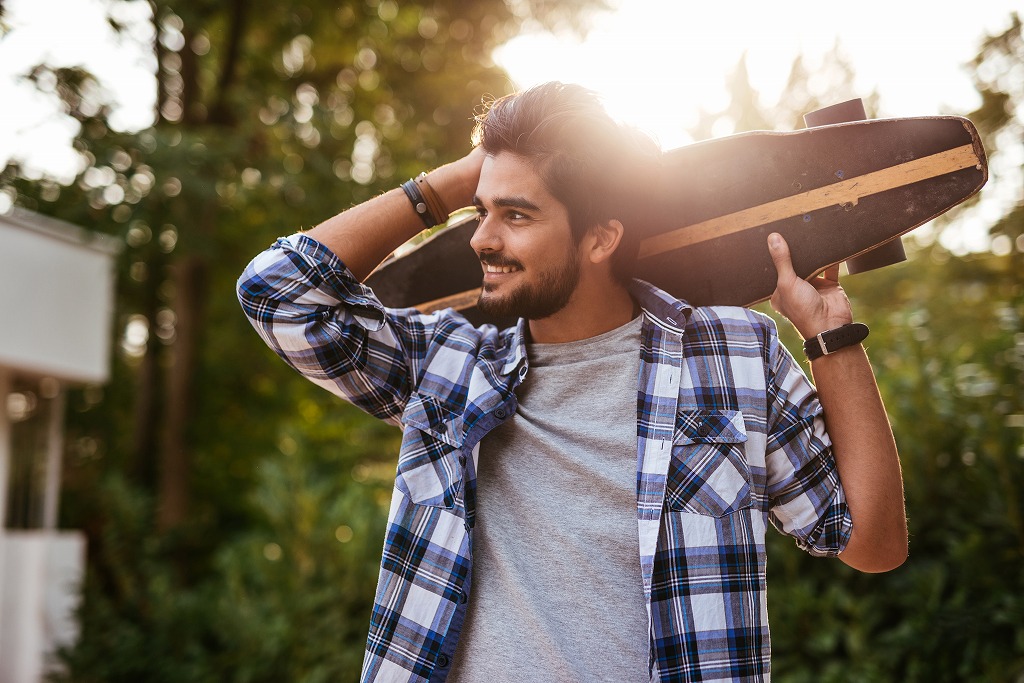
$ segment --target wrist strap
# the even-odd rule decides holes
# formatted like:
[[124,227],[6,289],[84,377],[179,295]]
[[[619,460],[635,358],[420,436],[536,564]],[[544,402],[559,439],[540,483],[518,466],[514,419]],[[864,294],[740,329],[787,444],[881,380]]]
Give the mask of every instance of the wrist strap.
[[439,196],[432,186],[428,183],[425,172],[414,179],[411,179],[400,185],[410,201],[413,209],[423,222],[426,228],[431,228],[446,221],[449,214]]
[[854,345],[863,341],[869,334],[869,327],[862,323],[850,323],[837,328],[823,332],[805,341],[803,347],[808,360],[814,360],[824,355],[828,355],[848,346]]
[[423,172],[414,179],[416,185],[419,189],[431,212],[438,224],[445,222],[448,218],[450,213],[446,208],[439,195],[428,181],[426,172]]

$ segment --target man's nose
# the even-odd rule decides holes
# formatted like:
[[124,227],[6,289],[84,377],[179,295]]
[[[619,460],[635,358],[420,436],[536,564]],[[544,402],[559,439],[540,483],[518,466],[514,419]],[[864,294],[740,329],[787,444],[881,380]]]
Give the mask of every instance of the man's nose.
[[479,219],[479,221],[476,229],[470,241],[470,246],[478,253],[486,251],[499,251],[501,244],[500,236],[494,222],[488,214]]

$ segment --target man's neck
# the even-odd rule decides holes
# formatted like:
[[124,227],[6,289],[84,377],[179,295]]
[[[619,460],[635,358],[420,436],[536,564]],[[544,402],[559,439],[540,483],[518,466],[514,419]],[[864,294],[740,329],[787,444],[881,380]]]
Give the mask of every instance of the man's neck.
[[531,340],[535,343],[561,343],[582,340],[602,334],[625,324],[635,317],[635,303],[624,286],[617,283],[609,286],[597,287],[588,287],[582,282],[564,308],[555,314],[544,319],[528,321]]

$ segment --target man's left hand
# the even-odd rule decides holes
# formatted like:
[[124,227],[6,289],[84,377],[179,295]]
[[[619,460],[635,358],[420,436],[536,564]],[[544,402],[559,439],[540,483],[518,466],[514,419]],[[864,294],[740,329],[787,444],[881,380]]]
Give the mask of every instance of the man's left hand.
[[822,332],[836,328],[853,321],[851,305],[839,282],[839,265],[832,266],[808,281],[798,277],[793,267],[789,248],[784,238],[776,232],[768,236],[769,250],[778,275],[777,286],[771,298],[772,307],[791,322],[805,340]]

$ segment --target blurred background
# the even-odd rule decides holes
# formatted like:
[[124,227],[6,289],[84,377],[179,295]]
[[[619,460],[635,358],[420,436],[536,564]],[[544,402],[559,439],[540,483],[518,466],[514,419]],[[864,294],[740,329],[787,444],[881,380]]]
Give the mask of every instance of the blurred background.
[[1009,0],[954,7],[873,2],[831,7],[818,3],[716,3],[514,0],[399,2],[394,0],[6,0],[0,14],[0,323],[0,681],[42,680],[44,667],[60,681],[357,681],[398,446],[398,434],[299,378],[260,343],[237,307],[233,284],[248,260],[279,236],[313,224],[463,153],[480,100],[548,79],[579,81],[604,93],[612,113],[653,133],[666,148],[751,129],[799,129],[803,113],[859,95],[872,116],[955,114],[970,117],[984,135],[992,177],[979,196],[906,238],[907,262],[845,280],[857,314],[873,331],[868,346],[901,450],[911,534],[911,559],[895,572],[871,576],[806,556],[779,534],[770,535],[768,583],[776,681],[1024,681],[1024,44],[1021,21]]

